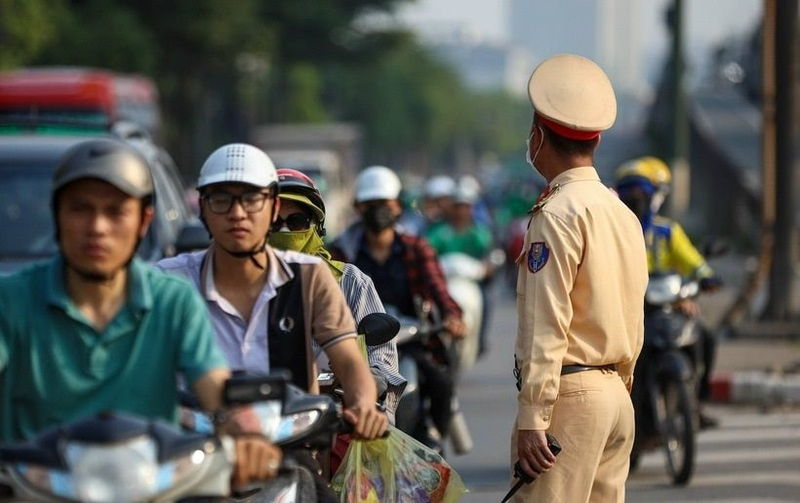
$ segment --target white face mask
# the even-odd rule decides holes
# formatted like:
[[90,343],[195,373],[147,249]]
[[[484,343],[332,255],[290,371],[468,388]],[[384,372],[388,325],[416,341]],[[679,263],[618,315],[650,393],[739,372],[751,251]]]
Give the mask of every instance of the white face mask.
[[541,140],[532,158],[530,152],[530,142],[533,136],[534,132],[526,139],[526,160],[531,167],[536,171],[539,171],[534,164],[537,157],[542,147],[544,138],[543,137],[543,131],[541,126],[537,126],[540,132],[540,136]]

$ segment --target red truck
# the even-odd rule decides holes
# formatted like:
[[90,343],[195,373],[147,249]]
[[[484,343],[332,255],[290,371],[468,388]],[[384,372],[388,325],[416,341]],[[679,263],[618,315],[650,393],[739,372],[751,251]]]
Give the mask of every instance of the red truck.
[[22,69],[0,73],[0,120],[20,117],[82,121],[105,125],[122,120],[137,123],[151,134],[157,133],[160,123],[160,113],[157,88],[150,78],[133,74],[121,74],[99,69],[74,67],[42,67]]

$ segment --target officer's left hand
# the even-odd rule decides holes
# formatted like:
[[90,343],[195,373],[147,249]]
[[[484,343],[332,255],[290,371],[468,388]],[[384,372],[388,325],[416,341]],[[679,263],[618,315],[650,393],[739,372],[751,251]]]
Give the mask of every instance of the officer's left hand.
[[518,430],[517,452],[520,462],[521,468],[530,476],[535,477],[551,469],[556,460],[556,456],[550,451],[544,430]]

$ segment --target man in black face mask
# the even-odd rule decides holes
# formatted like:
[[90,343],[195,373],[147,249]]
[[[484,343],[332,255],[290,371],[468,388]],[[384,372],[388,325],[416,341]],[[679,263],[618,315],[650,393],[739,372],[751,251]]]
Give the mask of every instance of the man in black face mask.
[[[396,223],[402,211],[399,199],[402,184],[394,171],[382,166],[373,166],[363,170],[356,179],[355,206],[362,219],[351,226],[329,247],[333,258],[354,264],[371,278],[384,305],[393,307],[402,315],[416,318],[419,314],[414,306],[424,301],[438,308],[445,329],[455,338],[463,338],[465,331],[461,310],[448,293],[445,279],[434,251],[425,240],[404,232]],[[420,390],[431,398],[431,418],[442,436],[446,436],[451,416],[452,379],[441,355],[427,347],[413,353],[423,377]],[[422,425],[419,431],[409,433],[424,441],[428,440]]]

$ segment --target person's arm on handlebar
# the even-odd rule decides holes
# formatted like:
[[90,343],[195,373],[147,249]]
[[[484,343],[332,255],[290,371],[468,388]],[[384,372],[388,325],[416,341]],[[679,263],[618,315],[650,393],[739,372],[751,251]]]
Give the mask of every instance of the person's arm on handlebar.
[[357,345],[355,339],[345,339],[334,344],[326,349],[333,370],[341,382],[344,393],[344,401],[346,408],[344,415],[346,420],[354,426],[354,433],[357,438],[373,439],[383,434],[388,426],[388,417],[376,408],[377,393],[373,376]]
[[461,309],[448,293],[446,279],[434,251],[425,239],[419,239],[415,244],[415,253],[421,277],[434,301],[443,315],[443,327],[455,338],[463,338],[466,333],[466,327],[463,322]]
[[377,437],[385,431],[388,421],[387,416],[376,408],[377,393],[375,383],[367,363],[356,342],[356,327],[351,313],[338,284],[325,264],[321,262],[303,277],[304,298],[310,302],[312,311],[311,334],[313,338],[323,349],[328,357],[333,371],[341,382],[344,393],[345,419],[354,426],[354,434],[358,437],[370,439]]

